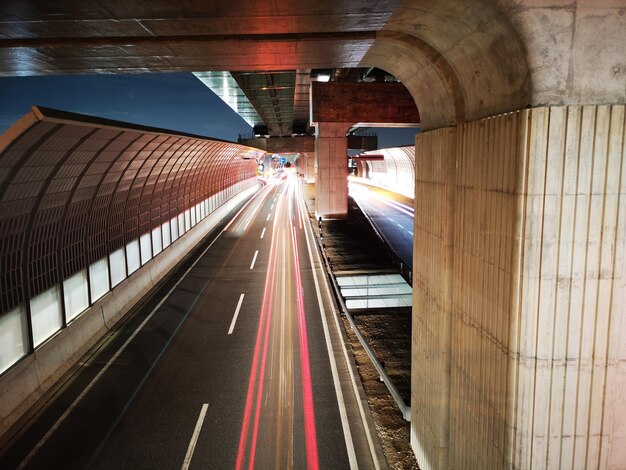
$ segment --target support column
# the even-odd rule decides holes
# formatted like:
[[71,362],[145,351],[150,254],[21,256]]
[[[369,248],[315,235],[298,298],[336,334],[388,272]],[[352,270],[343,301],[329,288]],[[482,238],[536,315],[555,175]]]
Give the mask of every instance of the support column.
[[316,216],[324,218],[343,217],[347,216],[347,130],[356,123],[367,123],[367,127],[375,127],[376,123],[401,124],[413,127],[420,123],[418,110],[411,95],[401,83],[382,83],[312,82],[311,87],[311,123],[317,123],[315,147],[316,151]]
[[315,183],[315,152],[311,153],[307,153],[303,154],[305,158],[304,175],[304,179],[306,183]]
[[316,169],[316,217],[329,218],[341,218],[346,217],[348,212],[347,197],[348,192],[347,183],[348,170],[347,165],[347,141],[346,134],[350,127],[351,123],[319,122],[316,129],[315,153]]
[[626,178],[625,152],[626,120],[624,105],[591,106],[532,108],[523,134],[528,144],[524,149],[518,191],[518,263],[513,265],[516,283],[512,305],[511,320],[509,392],[510,407],[507,465],[511,468],[623,468],[626,460],[626,405],[623,398],[626,381]]
[[451,394],[450,368],[452,344],[451,331],[453,288],[455,218],[455,189],[457,128],[451,127],[416,135],[415,152],[416,177],[415,186],[413,301],[411,391],[411,443],[421,469],[449,469],[450,398]]
[[455,129],[441,129],[420,134],[416,140],[415,157],[416,169],[415,208],[411,442],[421,469],[472,468],[622,468],[626,458],[626,406],[622,397],[626,382],[626,184],[626,106],[616,105],[535,108],[461,124]]

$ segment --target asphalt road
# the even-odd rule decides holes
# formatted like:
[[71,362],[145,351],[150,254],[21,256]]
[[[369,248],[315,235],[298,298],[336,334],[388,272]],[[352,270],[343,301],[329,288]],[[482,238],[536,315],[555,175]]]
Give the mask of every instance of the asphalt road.
[[412,269],[413,253],[414,210],[412,201],[396,193],[372,186],[365,185],[350,181],[349,186],[349,193],[372,222],[378,231],[402,262]]
[[384,465],[356,373],[343,344],[336,315],[306,217],[300,180],[292,172],[262,188],[231,221],[225,221],[167,281],[112,335],[87,357],[16,439],[0,456],[0,468],[169,468],[299,468],[373,468]]

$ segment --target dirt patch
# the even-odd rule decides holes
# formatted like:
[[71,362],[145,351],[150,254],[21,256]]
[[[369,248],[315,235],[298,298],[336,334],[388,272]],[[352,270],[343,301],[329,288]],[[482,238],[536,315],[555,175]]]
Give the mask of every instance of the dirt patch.
[[[396,470],[411,469],[419,469],[410,445],[410,427],[408,422],[404,420],[393,398],[388,391],[355,335],[346,319],[342,318],[343,322],[364,388],[383,450],[390,469]],[[410,313],[361,314],[354,316],[357,326],[376,355],[383,362],[386,371],[407,403],[409,403],[410,387],[410,350],[411,322]]]

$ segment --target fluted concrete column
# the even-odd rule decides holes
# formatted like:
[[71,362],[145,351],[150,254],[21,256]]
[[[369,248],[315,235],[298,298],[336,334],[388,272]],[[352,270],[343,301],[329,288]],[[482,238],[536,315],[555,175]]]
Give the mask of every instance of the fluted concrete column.
[[580,106],[535,108],[524,123],[523,134],[525,143],[518,188],[518,238],[515,269],[516,281],[511,313],[509,351],[510,440],[508,460],[511,468],[626,468],[626,405],[623,399],[626,382],[626,178],[625,164],[626,110],[624,105],[602,106]]
[[626,151],[626,109],[624,105],[532,108],[419,134],[416,141],[413,340],[411,441],[421,469],[476,468],[549,469],[568,468],[624,468],[626,456],[626,406],[623,396],[626,385]]
[[347,141],[346,134],[350,127],[350,123],[321,122],[317,124],[315,145],[316,177],[316,216],[324,218],[341,218],[347,216],[347,196],[348,192],[347,183],[348,170],[347,165]]
[[415,201],[414,234],[412,347],[413,355],[411,375],[411,442],[421,468],[449,469],[450,387],[452,296],[454,263],[455,211],[455,180],[457,133],[457,127],[450,127],[417,135],[415,151],[416,176],[415,187],[416,194]]

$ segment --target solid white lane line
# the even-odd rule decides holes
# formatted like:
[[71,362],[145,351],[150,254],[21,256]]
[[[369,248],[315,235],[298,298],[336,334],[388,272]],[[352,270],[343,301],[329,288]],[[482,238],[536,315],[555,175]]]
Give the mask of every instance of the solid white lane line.
[[271,216],[271,213],[269,213],[267,217],[266,221],[269,221]]
[[243,292],[240,296],[234,315],[229,328],[228,333],[229,335],[232,334],[237,320],[241,307],[245,295]]
[[266,186],[265,186],[255,193],[237,213],[229,222],[224,228],[223,231],[227,231],[234,222],[253,200],[255,200],[259,194],[261,194]]
[[[318,278],[312,259],[313,258],[312,251],[314,251],[318,264],[323,273],[324,265],[319,251],[311,246],[316,242],[313,240],[314,234],[310,224],[306,224],[309,230],[305,230],[308,251],[316,289],[324,330],[328,353],[331,360],[331,369],[337,392],[338,400],[340,403],[340,413],[342,417],[342,427],[344,426],[343,417],[346,419],[345,426],[348,426],[345,404],[339,383],[337,367],[332,349],[330,336],[325,316],[322,312],[325,312],[321,299],[321,295]],[[340,340],[339,343],[342,350],[347,368],[352,384],[353,393],[358,407],[373,463],[376,470],[381,468],[377,459],[377,454],[372,436],[367,421],[362,401],[361,401],[356,380],[353,369],[349,365],[350,359],[344,342]],[[330,289],[329,283],[325,275],[322,275],[322,281],[331,306],[334,311],[332,296]],[[335,324],[335,331],[340,332],[340,326],[337,312],[333,311],[332,317]],[[358,468],[358,464],[356,460],[356,455],[353,456],[354,462],[351,458],[350,449],[348,449],[350,464],[352,469]],[[354,451],[350,430],[344,429],[344,434],[346,441],[346,445],[349,436],[353,453]],[[301,209],[306,215],[306,210],[301,202]]]
[[245,225],[243,228],[244,232],[248,228],[249,224],[253,221],[256,216],[256,214],[260,211],[261,207],[265,201],[266,198],[269,193],[269,192],[264,196],[256,203],[254,208],[249,215],[249,216]]
[[84,389],[43,437],[22,462],[18,468],[24,468],[29,461],[48,440],[52,435],[87,394],[123,352],[130,343],[151,319],[157,311],[167,300],[174,291],[183,281],[189,273],[198,263],[219,238],[224,231],[220,231],[214,239],[203,251],[199,256],[180,278],[176,283],[150,313],[100,371]]
[[[313,259],[311,243],[315,243],[309,241],[309,236],[313,236],[311,226],[307,225],[308,230],[305,230],[305,236],[311,269],[313,276],[319,308],[324,333],[325,341],[330,362],[334,386],[339,406],[342,428],[351,470],[358,469],[358,463],[348,420],[346,406],[341,387],[336,361],[331,344],[331,340],[328,325],[326,319],[326,313],[321,295],[315,264]],[[371,439],[367,427],[364,427],[368,436],[368,443]],[[376,460],[373,456],[374,465],[378,468]],[[305,210],[301,202],[300,211]],[[372,456],[376,455],[372,452]],[[372,448],[372,443],[369,447]]]
[[190,442],[188,448],[185,458],[181,467],[181,470],[188,470],[195,448],[206,414],[208,408],[208,404],[203,404]]
[[264,238],[265,232],[266,232],[266,228],[264,227],[263,229],[260,237],[261,239]]
[[254,268],[255,262],[257,258],[259,252],[260,251],[256,250],[252,261],[249,269],[252,270]]
[[[359,410],[363,427],[365,431],[366,437],[370,451],[370,453],[375,469],[380,470],[381,468],[377,458],[374,442],[367,422],[365,408],[364,410],[363,402],[360,398],[356,379],[353,368],[348,365],[347,369],[351,379],[354,397],[355,397]],[[332,303],[332,300],[329,283],[325,275],[321,277],[325,287],[326,294]],[[340,345],[343,352],[346,363],[347,365],[350,360],[346,346],[343,341],[340,340]],[[335,329],[339,332],[342,327],[339,323],[338,316],[340,316],[336,313],[332,315],[335,325]],[[320,266],[324,265],[318,250],[314,249]]]

